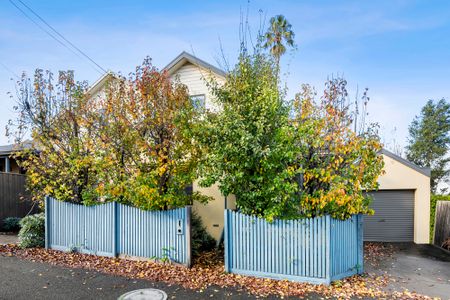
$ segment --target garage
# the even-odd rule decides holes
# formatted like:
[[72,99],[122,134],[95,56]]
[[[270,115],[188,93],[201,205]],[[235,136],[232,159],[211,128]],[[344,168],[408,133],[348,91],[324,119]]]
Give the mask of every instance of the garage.
[[373,198],[371,205],[375,212],[374,216],[364,216],[364,240],[368,241],[391,242],[414,242],[420,244],[425,243],[429,243],[430,205],[430,169],[426,168],[421,168],[398,155],[384,149],[381,152],[384,162],[384,174],[378,179],[379,187],[378,191],[368,192]]
[[414,241],[414,190],[382,190],[368,193],[373,199],[371,206],[374,210],[375,214],[371,216],[366,216],[364,220],[364,240],[369,241],[398,242],[407,242]]

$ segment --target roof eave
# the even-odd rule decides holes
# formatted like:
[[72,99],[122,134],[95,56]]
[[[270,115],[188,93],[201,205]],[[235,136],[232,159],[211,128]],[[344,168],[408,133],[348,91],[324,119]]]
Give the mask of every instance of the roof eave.
[[380,153],[389,157],[397,161],[414,170],[428,177],[431,177],[431,169],[429,168],[425,168],[418,166],[415,164],[405,159],[398,155],[393,153],[388,150],[383,148],[380,152]]
[[185,51],[182,52],[168,64],[162,69],[165,70],[171,75],[174,73],[182,66],[187,62],[210,71],[224,78],[225,78],[227,73],[224,71],[208,63]]
[[98,79],[88,88],[87,93],[88,94],[92,95],[99,91],[104,85],[106,81],[110,78],[113,78],[117,76],[111,71],[107,71],[109,72],[105,73]]

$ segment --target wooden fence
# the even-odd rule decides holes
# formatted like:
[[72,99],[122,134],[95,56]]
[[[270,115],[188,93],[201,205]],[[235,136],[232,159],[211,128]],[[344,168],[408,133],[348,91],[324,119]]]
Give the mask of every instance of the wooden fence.
[[446,239],[450,237],[450,201],[437,201],[436,208],[435,216],[434,237],[434,245],[441,246]]
[[[21,174],[9,173],[0,172],[0,230],[3,225],[3,220],[7,217],[23,217],[34,207],[27,192],[25,188],[26,175]],[[36,207],[32,212],[36,212],[38,207]]]
[[229,210],[225,210],[225,270],[228,272],[252,276],[282,279],[320,284],[328,284],[332,281],[363,272],[363,238],[362,215],[355,215],[350,219],[343,221],[334,219],[329,216],[298,220],[276,220],[270,223],[260,218],[249,216]]
[[141,257],[159,259],[166,259],[189,266],[191,265],[190,222],[191,207],[187,207],[165,211],[146,211],[114,202],[92,206],[86,206],[63,202],[47,197],[46,202],[46,248],[67,251],[78,251],[84,253],[106,256],[122,256]]

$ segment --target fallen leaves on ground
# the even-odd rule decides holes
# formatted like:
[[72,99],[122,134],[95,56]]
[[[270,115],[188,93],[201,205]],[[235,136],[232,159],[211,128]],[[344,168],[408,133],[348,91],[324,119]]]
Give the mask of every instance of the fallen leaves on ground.
[[395,247],[391,244],[379,243],[365,243],[364,248],[365,262],[370,264],[375,267],[379,266],[380,262],[392,257],[395,251]]
[[[192,268],[187,268],[178,265],[149,261],[140,261],[117,258],[112,258],[76,253],[69,253],[53,250],[48,250],[40,248],[22,249],[14,245],[0,245],[0,255],[7,256],[14,256],[33,261],[50,263],[50,264],[73,268],[82,268],[137,279],[144,279],[152,281],[160,281],[170,284],[176,284],[188,289],[203,291],[210,286],[227,287],[233,287],[257,296],[263,296],[276,295],[283,298],[288,296],[304,298],[311,293],[317,294],[325,298],[334,297],[341,299],[373,297],[371,298],[398,299],[431,299],[431,298],[407,291],[389,293],[384,290],[390,279],[386,276],[378,276],[367,274],[360,276],[354,276],[334,282],[331,286],[317,285],[280,280],[265,279],[226,273],[223,266],[223,254],[219,252],[208,252],[203,254],[195,260]],[[369,253],[377,253],[377,249],[369,247]]]

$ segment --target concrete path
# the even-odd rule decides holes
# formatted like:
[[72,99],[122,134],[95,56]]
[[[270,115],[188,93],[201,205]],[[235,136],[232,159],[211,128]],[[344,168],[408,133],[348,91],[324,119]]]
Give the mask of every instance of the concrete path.
[[411,243],[394,244],[395,250],[393,256],[382,261],[378,267],[374,267],[366,264],[365,272],[374,273],[379,275],[388,274],[393,277],[396,281],[389,285],[388,289],[400,291],[405,289],[433,297],[439,297],[444,300],[450,299],[450,255],[444,251],[431,245],[418,245]]
[[16,244],[18,241],[17,235],[10,235],[0,234],[0,245],[9,244]]

